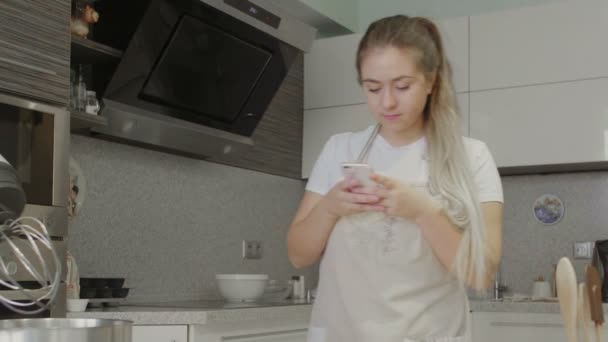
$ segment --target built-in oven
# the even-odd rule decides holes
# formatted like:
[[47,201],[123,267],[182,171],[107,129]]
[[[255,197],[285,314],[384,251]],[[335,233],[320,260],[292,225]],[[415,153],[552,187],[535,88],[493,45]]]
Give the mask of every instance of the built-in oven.
[[0,94],[0,135],[2,142],[0,146],[0,153],[15,169],[26,193],[28,204],[63,207],[67,206],[68,182],[69,134],[69,113],[62,109],[41,104],[20,98]]
[[[61,261],[65,261],[68,218],[67,211],[69,179],[68,169],[69,151],[69,134],[70,128],[69,113],[63,109],[34,102],[26,99],[0,94],[0,154],[15,170],[26,196],[27,204],[21,216],[36,217],[44,223],[52,240],[52,244]],[[0,241],[0,254],[5,264],[9,265],[9,274],[26,288],[36,288],[36,282],[14,254],[5,241]],[[65,317],[65,267],[62,267],[62,285],[52,309],[42,313],[36,317]],[[26,300],[25,296],[17,291],[13,291],[0,285],[1,295],[12,300]],[[23,317],[14,314],[0,304],[0,319]],[[23,248],[28,259],[36,260],[36,256],[30,248]],[[20,240],[12,240],[19,246]]]

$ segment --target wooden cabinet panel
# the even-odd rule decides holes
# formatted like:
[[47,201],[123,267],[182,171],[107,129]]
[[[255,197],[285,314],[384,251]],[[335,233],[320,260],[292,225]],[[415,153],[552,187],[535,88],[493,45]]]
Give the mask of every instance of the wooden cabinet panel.
[[0,90],[22,96],[39,99],[44,101],[66,106],[69,100],[70,60],[70,34],[69,30],[70,10],[70,0],[5,0],[0,3]]

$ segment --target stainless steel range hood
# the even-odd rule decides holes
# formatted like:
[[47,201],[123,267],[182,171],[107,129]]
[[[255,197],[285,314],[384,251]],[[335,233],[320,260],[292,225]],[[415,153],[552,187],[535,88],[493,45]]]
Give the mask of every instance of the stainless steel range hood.
[[108,126],[101,128],[94,128],[95,132],[118,138],[176,151],[199,156],[237,155],[245,152],[255,145],[251,138],[200,125],[197,125],[173,118],[159,115],[104,98],[104,107],[103,115],[108,118]]
[[118,139],[154,148],[203,157],[233,156],[245,153],[254,146],[254,141],[250,138],[296,57],[309,49],[316,34],[316,29],[291,17],[269,4],[262,7],[246,0],[149,0],[149,4],[133,35],[122,59],[103,95],[103,107],[100,114],[108,119],[108,125],[93,131]]

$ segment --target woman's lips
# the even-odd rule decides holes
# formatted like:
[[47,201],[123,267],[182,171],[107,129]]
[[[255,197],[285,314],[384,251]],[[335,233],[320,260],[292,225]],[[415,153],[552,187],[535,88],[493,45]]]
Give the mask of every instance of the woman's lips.
[[389,121],[397,120],[400,116],[400,114],[385,114],[384,113],[383,118]]

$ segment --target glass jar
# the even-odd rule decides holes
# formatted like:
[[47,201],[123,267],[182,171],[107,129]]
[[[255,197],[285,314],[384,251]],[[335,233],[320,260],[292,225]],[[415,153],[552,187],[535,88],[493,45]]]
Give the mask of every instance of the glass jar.
[[98,100],[96,96],[96,92],[94,91],[87,91],[85,112],[89,114],[97,115],[100,109],[100,105]]

